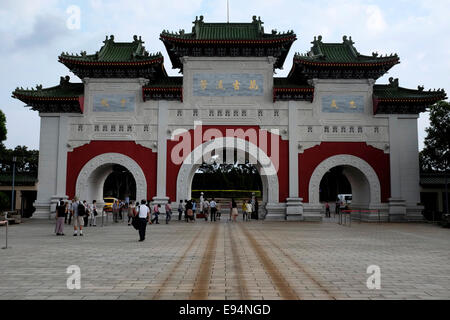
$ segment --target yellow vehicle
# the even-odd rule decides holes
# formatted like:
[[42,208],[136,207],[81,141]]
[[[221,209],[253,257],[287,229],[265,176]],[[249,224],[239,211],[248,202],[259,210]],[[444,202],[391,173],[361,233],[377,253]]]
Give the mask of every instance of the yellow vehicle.
[[106,212],[112,212],[113,203],[116,201],[118,201],[118,199],[111,197],[106,197],[108,198],[104,198],[105,206],[104,204],[103,210]]

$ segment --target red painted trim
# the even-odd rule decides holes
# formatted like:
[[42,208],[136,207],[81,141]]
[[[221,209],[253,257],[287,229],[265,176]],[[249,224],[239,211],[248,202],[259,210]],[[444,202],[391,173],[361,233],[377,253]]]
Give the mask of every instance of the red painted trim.
[[[279,144],[279,168],[277,173],[279,182],[279,201],[284,203],[289,195],[289,145],[288,141],[281,139],[281,136],[276,136]],[[181,164],[178,165],[172,162],[171,157],[172,149],[180,142],[178,141],[167,140],[167,159],[166,182],[166,195],[172,200],[176,199],[176,184],[179,171],[181,167]],[[208,129],[212,128],[220,131],[225,138],[226,134],[226,129],[243,129],[244,131],[248,129],[255,129],[258,134],[261,129],[257,126],[210,126],[204,125],[202,128],[202,135]],[[271,152],[271,133],[267,133],[267,148],[262,148],[270,158],[273,158]],[[192,129],[182,135],[182,136],[191,135],[191,150],[193,150],[199,145],[194,145],[194,130]],[[258,146],[260,146],[260,142],[258,137]]]
[[370,146],[363,142],[323,142],[318,146],[305,150],[303,154],[298,154],[299,176],[299,195],[305,203],[309,201],[309,183],[313,172],[320,163],[329,157],[341,154],[346,154],[358,157],[366,161],[373,168],[377,175],[380,182],[381,190],[381,202],[387,202],[390,195],[390,163],[389,154],[385,154],[383,151]]
[[84,96],[80,96],[79,98],[79,102],[81,113],[84,113]]
[[150,199],[156,195],[157,157],[157,153],[155,153],[150,149],[137,144],[133,141],[91,141],[90,143],[76,148],[67,154],[67,168],[66,191],[67,195],[71,198],[75,197],[76,185],[76,181],[81,170],[88,161],[97,156],[106,153],[119,153],[129,157],[136,161],[143,171],[147,182],[147,198]]

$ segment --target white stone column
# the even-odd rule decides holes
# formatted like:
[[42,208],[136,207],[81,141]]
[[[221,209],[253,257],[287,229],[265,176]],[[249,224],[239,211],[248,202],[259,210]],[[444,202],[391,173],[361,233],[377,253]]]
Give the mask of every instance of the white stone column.
[[289,147],[289,198],[287,198],[286,209],[286,220],[303,220],[303,207],[302,198],[299,198],[298,179],[299,179],[298,172],[298,143],[297,120],[297,106],[295,102],[289,100],[288,105],[289,123],[288,121]]
[[153,199],[154,204],[161,204],[161,208],[160,212],[165,214],[165,205],[168,201],[169,198],[166,195],[166,175],[167,153],[168,121],[169,113],[168,111],[169,105],[167,101],[159,101],[158,106],[158,136],[157,159],[157,190],[156,195]]

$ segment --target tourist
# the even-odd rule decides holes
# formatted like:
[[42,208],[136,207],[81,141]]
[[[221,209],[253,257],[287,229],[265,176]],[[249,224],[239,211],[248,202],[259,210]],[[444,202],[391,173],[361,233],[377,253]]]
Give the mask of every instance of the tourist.
[[186,219],[186,222],[189,222],[189,220],[193,221],[193,213],[192,206],[193,208],[192,200],[188,200],[186,204],[186,211],[185,215]]
[[328,202],[326,202],[325,207],[325,212],[326,210],[325,214],[326,212],[326,217],[330,217],[331,216],[330,213],[330,207]]
[[172,210],[171,203],[170,199],[169,199],[167,204],[165,205],[166,217],[166,224],[168,224],[171,219],[172,214]]
[[178,214],[179,212],[178,220],[181,221],[183,212],[184,210],[183,200],[180,200],[180,202],[178,208]]
[[252,209],[251,200],[247,200],[249,201],[245,204],[245,206],[244,221],[250,221],[251,219]]
[[208,217],[210,213],[210,203],[206,198],[203,203],[203,212],[205,221],[208,221]]
[[139,207],[139,203],[137,201],[135,205],[132,201],[128,206],[128,226],[132,225],[131,224],[131,222],[130,222],[135,214],[135,210],[138,205]]
[[150,217],[150,211],[147,205],[145,200],[141,200],[141,205],[137,206],[135,210],[139,220],[138,228],[139,236],[140,237],[139,242],[141,242],[145,240],[145,238],[147,223]]
[[153,211],[154,217],[151,221],[151,223],[154,223],[156,220],[156,224],[159,224],[159,216],[160,210],[159,212],[161,205],[159,204],[155,204],[153,207]]
[[120,200],[119,205],[119,219],[123,221],[123,212],[125,204],[123,200]]
[[216,203],[213,197],[209,203],[209,205],[211,213],[210,217],[210,221],[216,221],[217,204]]
[[193,214],[192,216],[195,221],[196,214],[197,206],[197,205],[195,200],[192,200],[192,210]]
[[71,202],[70,200],[69,206],[68,217],[69,215],[68,224],[71,225],[73,213],[73,204],[75,201],[75,197]]
[[55,231],[57,236],[64,236],[64,222],[66,218],[67,214],[67,211],[68,207],[61,197],[60,198],[56,208],[56,213],[55,217],[56,221],[56,227]]
[[115,199],[112,206],[113,218],[115,223],[119,222],[118,221],[118,209],[119,211],[118,201],[116,200]]
[[231,215],[232,221],[236,222],[237,220],[236,221],[238,214],[237,204],[234,199],[235,198],[232,198],[231,205]]
[[96,227],[96,221],[98,214],[97,209],[96,200],[93,200],[92,204],[90,206],[90,211],[91,213],[90,218],[91,218],[90,222],[90,226],[92,226]]
[[335,214],[339,214],[340,201],[338,197],[335,203]]
[[255,209],[254,207],[255,213],[255,219],[259,219],[259,215],[258,210],[259,212],[259,206],[258,201],[255,197]]
[[88,226],[88,222],[90,214],[91,214],[89,205],[88,205],[86,200],[83,201],[83,205],[85,208],[85,215],[83,217],[84,227],[87,227]]
[[85,214],[85,208],[81,202],[79,201],[77,197],[75,197],[72,206],[73,210],[72,215],[73,213],[74,225],[74,236],[78,236],[78,228],[79,230],[79,235],[83,237],[83,217]]

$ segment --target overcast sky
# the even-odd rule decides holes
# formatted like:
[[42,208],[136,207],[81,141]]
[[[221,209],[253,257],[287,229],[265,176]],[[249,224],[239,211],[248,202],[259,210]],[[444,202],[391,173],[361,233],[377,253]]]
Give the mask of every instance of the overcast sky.
[[[140,1],[134,0],[120,1],[92,0],[88,1],[26,0],[0,0],[0,75],[0,109],[6,113],[8,134],[6,146],[12,148],[18,145],[25,145],[33,149],[39,149],[39,117],[37,112],[24,107],[23,103],[11,97],[11,93],[17,86],[32,87],[42,83],[44,87],[58,85],[60,76],[71,75],[71,81],[81,81],[56,59],[62,51],[94,53],[99,50],[106,35],[115,34],[115,40],[121,42],[132,41],[134,35],[140,35],[145,42],[146,49],[150,52],[162,52],[165,57],[165,65],[169,75],[176,75],[179,70],[172,70],[170,61],[159,38],[162,29],[173,31],[184,29],[189,33],[196,16],[204,15],[206,22],[225,22],[227,17],[226,0],[152,0]],[[400,0],[378,1],[363,0],[343,1],[263,0],[230,0],[230,22],[251,22],[253,15],[261,16],[266,32],[276,29],[280,31],[294,30],[298,39],[293,45],[284,66],[284,70],[278,70],[277,74],[284,77],[291,68],[293,54],[297,52],[306,53],[310,48],[314,36],[323,35],[323,42],[341,42],[343,35],[351,36],[360,54],[370,54],[375,51],[381,54],[398,53],[402,62],[376,83],[387,83],[389,77],[399,78],[400,86],[414,88],[424,84],[426,91],[430,88],[444,88],[450,96],[450,0]],[[80,6],[81,22],[79,29],[68,29],[67,24],[70,14],[66,10],[73,5]],[[421,114],[419,121],[419,148],[422,149],[428,118],[428,114]]]

